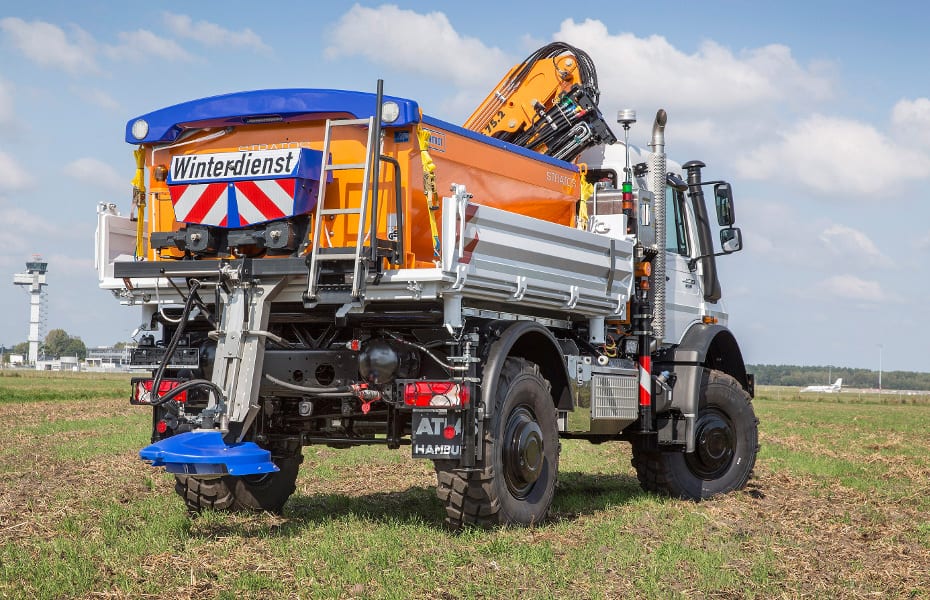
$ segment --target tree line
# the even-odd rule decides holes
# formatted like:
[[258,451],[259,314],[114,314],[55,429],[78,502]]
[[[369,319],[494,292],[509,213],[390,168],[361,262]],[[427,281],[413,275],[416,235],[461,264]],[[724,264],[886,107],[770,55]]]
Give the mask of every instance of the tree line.
[[[747,371],[754,373],[757,385],[802,386],[831,384],[838,378],[843,378],[843,387],[866,388],[879,388],[879,374],[877,370],[851,368],[831,366],[807,366],[758,364],[756,365],[747,365]],[[930,390],[930,373],[903,371],[882,371],[881,376],[881,384],[883,389],[916,390]]]
[[[59,359],[63,356],[76,356],[81,360],[85,360],[87,353],[87,349],[85,344],[80,337],[69,335],[64,329],[52,329],[46,336],[44,341],[40,343],[39,352],[40,357],[47,359]],[[29,349],[29,342],[22,342],[12,347],[12,353],[17,354],[28,355]]]

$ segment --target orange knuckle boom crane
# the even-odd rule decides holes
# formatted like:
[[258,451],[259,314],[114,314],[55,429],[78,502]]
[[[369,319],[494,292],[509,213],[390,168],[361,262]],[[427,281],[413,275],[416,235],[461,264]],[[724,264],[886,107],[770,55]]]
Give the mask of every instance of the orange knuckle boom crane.
[[511,69],[465,122],[465,128],[571,162],[587,147],[597,144],[613,144],[616,139],[597,108],[599,93],[596,71],[588,53],[562,42],[555,42],[536,51],[525,60]]

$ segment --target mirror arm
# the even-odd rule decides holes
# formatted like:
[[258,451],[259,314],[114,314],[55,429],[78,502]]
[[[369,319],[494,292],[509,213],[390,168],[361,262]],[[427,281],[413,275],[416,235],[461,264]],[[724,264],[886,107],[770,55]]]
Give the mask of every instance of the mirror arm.
[[696,267],[698,261],[705,258],[725,256],[734,252],[719,252],[721,253],[706,254],[702,255],[689,259],[688,266],[690,271],[695,271]]

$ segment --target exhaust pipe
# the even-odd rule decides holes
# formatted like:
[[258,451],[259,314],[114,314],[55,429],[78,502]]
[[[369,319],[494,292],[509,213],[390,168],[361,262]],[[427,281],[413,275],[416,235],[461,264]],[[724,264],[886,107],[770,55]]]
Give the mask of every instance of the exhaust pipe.
[[655,236],[658,253],[654,259],[652,272],[653,310],[654,318],[652,324],[654,341],[660,346],[664,338],[666,315],[666,182],[667,174],[664,133],[668,115],[664,109],[658,109],[652,131],[652,140],[649,145],[653,152],[651,164],[654,216]]

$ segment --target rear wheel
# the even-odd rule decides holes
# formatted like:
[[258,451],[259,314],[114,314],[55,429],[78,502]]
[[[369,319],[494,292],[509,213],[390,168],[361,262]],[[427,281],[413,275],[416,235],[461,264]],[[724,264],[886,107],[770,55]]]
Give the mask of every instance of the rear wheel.
[[446,504],[446,524],[455,530],[467,525],[490,526],[501,524],[533,525],[544,520],[553,499],[558,470],[559,448],[556,413],[550,392],[550,384],[540,373],[537,365],[519,358],[507,358],[498,380],[493,414],[483,440],[483,459],[473,472],[457,472],[458,461],[434,461],[437,474],[437,496]]
[[699,409],[695,424],[695,449],[694,453],[660,452],[634,444],[632,461],[642,488],[649,491],[680,498],[699,500],[743,488],[751,475],[758,450],[758,421],[752,408],[750,396],[733,377],[719,371],[708,370],[702,385]]
[[210,509],[234,512],[258,512],[263,511],[280,513],[285,502],[296,489],[296,480],[303,457],[300,453],[286,457],[274,457],[273,461],[280,470],[275,473],[237,477],[233,476],[224,476],[217,478],[200,478],[192,476],[176,476],[175,490],[184,500],[189,511],[194,512]]

